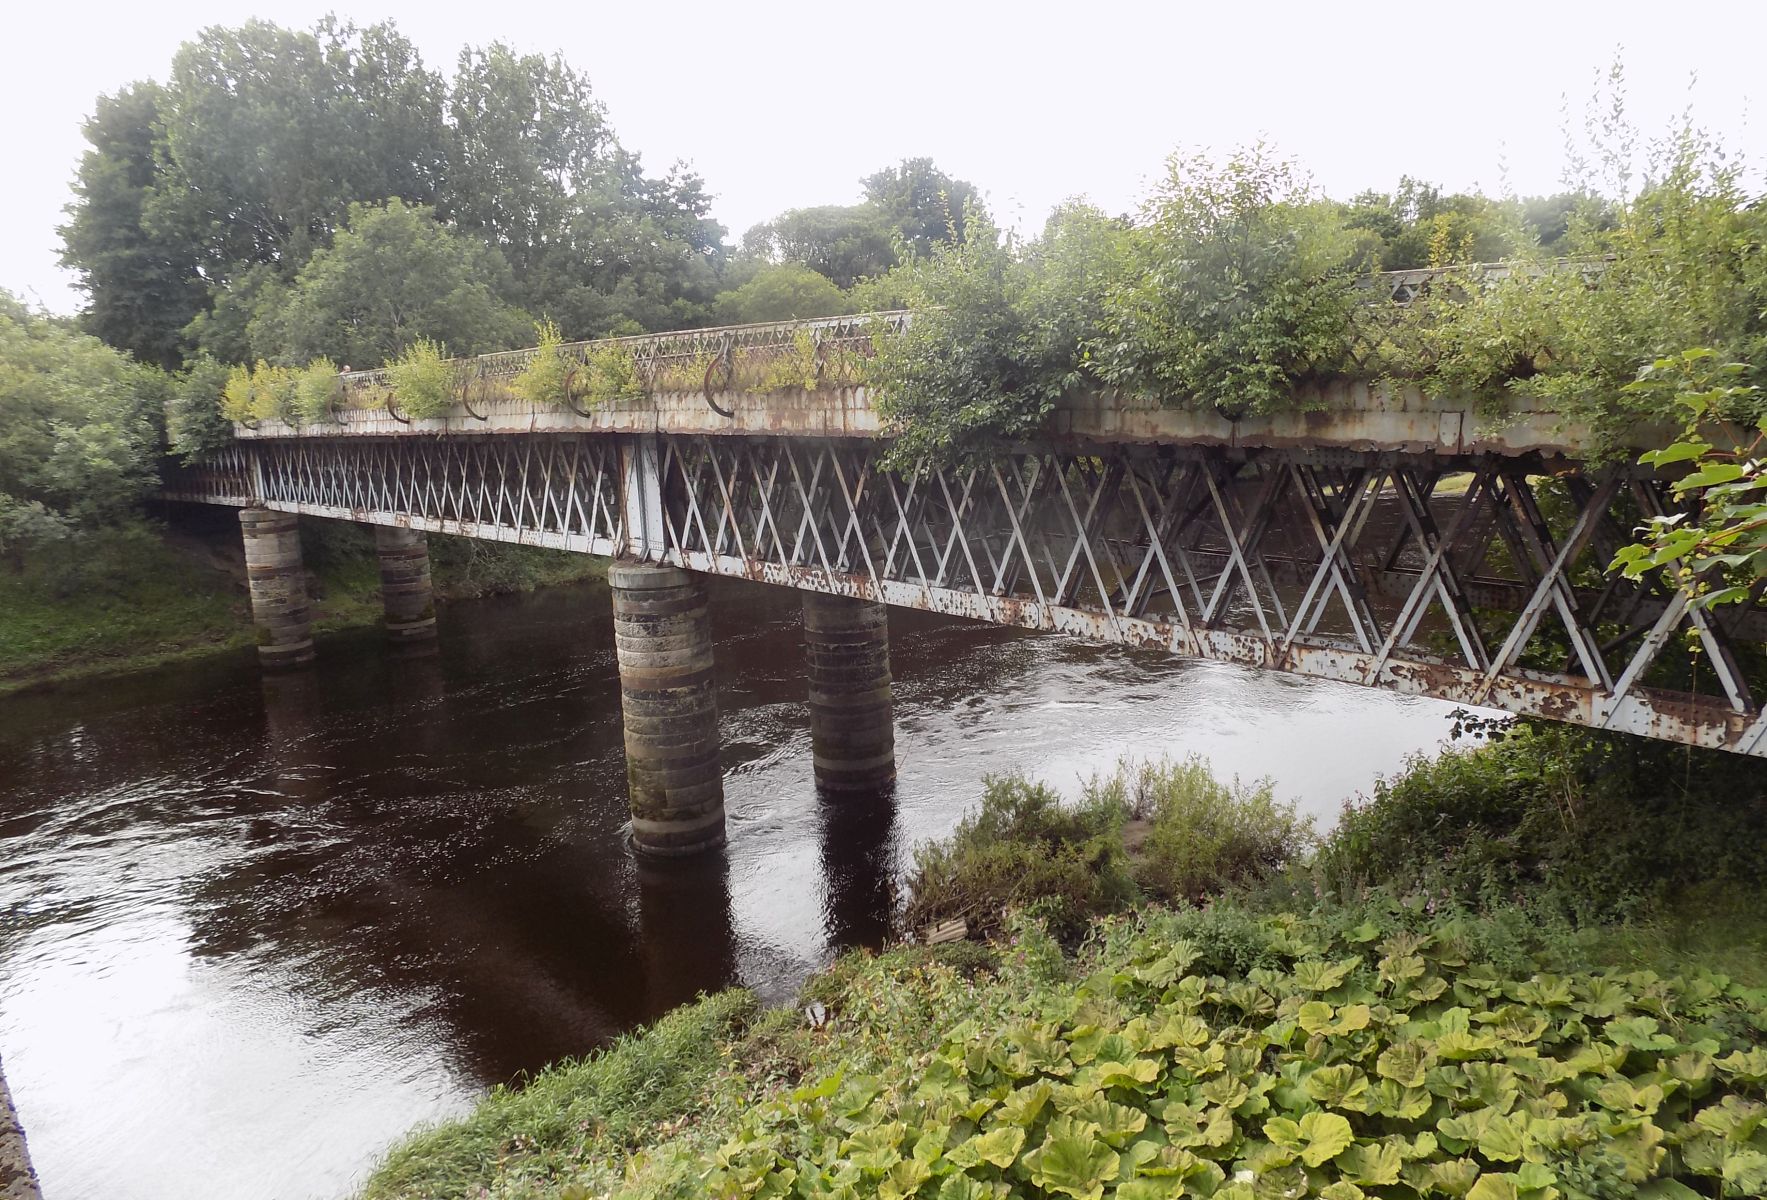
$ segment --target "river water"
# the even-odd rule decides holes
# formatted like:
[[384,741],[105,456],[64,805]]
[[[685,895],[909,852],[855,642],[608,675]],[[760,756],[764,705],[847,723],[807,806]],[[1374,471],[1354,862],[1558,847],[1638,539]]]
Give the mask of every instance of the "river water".
[[623,846],[624,774],[608,593],[596,584],[452,605],[442,614],[440,653],[416,661],[391,657],[371,630],[321,640],[321,665],[297,677],[262,679],[249,652],[0,701],[0,1051],[48,1200],[347,1196],[384,1148],[415,1123],[464,1112],[485,1088],[594,1047],[697,993],[740,982],[781,998],[837,948],[880,940],[891,912],[891,885],[917,843],[949,832],[988,773],[1022,769],[1066,788],[1124,756],[1203,753],[1223,776],[1272,777],[1280,794],[1329,824],[1342,801],[1446,737],[1446,704],[891,611],[900,779],[892,803],[834,808],[819,802],[813,785],[795,595],[734,582],[713,587],[730,843],[724,855],[671,869],[637,868]]

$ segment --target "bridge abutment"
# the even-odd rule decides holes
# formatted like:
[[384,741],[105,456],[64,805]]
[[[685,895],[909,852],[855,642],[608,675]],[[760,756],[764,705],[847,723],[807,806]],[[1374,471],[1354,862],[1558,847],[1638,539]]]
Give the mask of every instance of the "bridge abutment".
[[670,567],[616,563],[610,570],[617,655],[619,665],[633,845],[638,852],[662,856],[685,856],[721,846],[726,836],[711,633],[707,595],[701,582],[688,572]]
[[253,620],[256,627],[260,662],[265,668],[281,669],[305,665],[314,659],[309,604],[296,515],[259,508],[243,508],[240,515]]
[[427,536],[424,532],[403,527],[375,525],[374,530],[385,617],[385,627],[389,640],[401,644],[424,642],[436,637],[436,619]]
[[834,793],[875,792],[889,786],[896,777],[887,610],[886,605],[847,597],[808,592],[803,595],[803,617],[815,774],[819,789]]

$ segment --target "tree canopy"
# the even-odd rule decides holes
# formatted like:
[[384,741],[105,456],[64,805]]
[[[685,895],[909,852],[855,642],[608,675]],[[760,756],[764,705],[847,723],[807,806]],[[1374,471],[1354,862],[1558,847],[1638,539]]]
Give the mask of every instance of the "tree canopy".
[[[478,264],[497,264],[479,280],[500,306],[551,318],[571,337],[709,321],[725,249],[700,179],[680,168],[654,178],[617,141],[586,77],[556,56],[521,55],[501,44],[462,51],[451,80],[429,67],[391,23],[360,27],[328,17],[311,31],[294,31],[261,21],[206,30],[179,50],[166,83],[138,83],[98,102],[65,225],[63,261],[80,276],[89,330],[147,362],[173,367],[198,349],[235,361],[254,352],[250,322],[353,222],[353,205],[412,205],[483,247]],[[347,326],[355,317],[340,309],[303,320]]]
[[154,486],[161,438],[160,416],[167,394],[165,375],[54,319],[28,310],[12,296],[0,292],[0,551],[16,553],[21,546],[115,523],[130,516]]
[[252,357],[294,366],[322,357],[346,365],[374,366],[397,357],[419,338],[431,338],[459,357],[509,347],[530,337],[531,321],[499,297],[511,291],[510,270],[498,251],[436,219],[433,209],[392,199],[384,204],[354,204],[330,245],[314,252],[289,284],[262,289],[246,328]]

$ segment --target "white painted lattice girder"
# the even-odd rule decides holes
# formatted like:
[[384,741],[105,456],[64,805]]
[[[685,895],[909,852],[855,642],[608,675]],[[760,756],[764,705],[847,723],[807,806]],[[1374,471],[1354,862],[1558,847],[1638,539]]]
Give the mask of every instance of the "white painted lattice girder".
[[[545,433],[472,437],[265,440],[237,445],[172,486],[169,497],[238,504],[680,565],[689,569],[1368,686],[1766,756],[1767,729],[1731,646],[1767,628],[1761,611],[1691,612],[1663,579],[1621,583],[1602,569],[1640,516],[1667,507],[1657,483],[1613,469],[1553,480],[1527,459],[1190,446],[1025,448],[980,465],[896,474],[879,468],[886,444],[851,439]],[[1707,684],[1697,693],[1665,693],[1645,685],[1679,637],[1698,641]],[[1443,489],[1449,472],[1460,473],[1462,491]]]

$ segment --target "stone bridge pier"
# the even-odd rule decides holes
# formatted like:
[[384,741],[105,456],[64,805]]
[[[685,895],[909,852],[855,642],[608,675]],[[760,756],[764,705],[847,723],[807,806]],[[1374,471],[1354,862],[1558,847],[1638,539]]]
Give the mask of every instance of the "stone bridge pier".
[[248,506],[240,510],[249,591],[260,662],[267,669],[285,669],[309,664],[314,657],[309,604],[296,515]]
[[[672,566],[616,561],[609,573],[620,684],[633,848],[644,856],[683,857],[719,848],[726,836],[712,629],[703,576]],[[888,789],[896,779],[887,606],[844,596],[805,592],[802,601],[806,675],[817,790],[838,803],[857,804]],[[311,615],[296,515],[249,506],[240,512],[260,661],[267,670],[302,667],[314,660]],[[388,639],[400,647],[428,647],[437,634],[427,535],[404,526],[374,526]]]
[[[640,853],[676,858],[721,847],[726,835],[712,634],[707,593],[698,575],[673,567],[618,563],[610,570],[626,751],[633,846]],[[877,603],[809,593],[802,603],[815,774],[819,789],[836,796],[878,793],[895,781],[895,764],[886,607]]]
[[[258,507],[241,508],[240,514],[251,606],[261,664],[270,670],[306,666],[314,660],[310,609],[297,515]],[[376,525],[374,530],[387,636],[396,644],[420,644],[435,638],[436,623],[427,534],[410,528]]]

